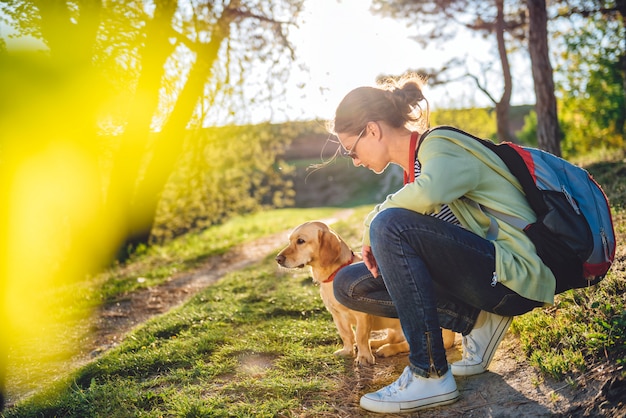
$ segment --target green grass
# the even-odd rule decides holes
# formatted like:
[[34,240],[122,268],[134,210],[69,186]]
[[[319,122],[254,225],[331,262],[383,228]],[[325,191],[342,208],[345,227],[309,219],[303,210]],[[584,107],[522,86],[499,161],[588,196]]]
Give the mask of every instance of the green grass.
[[[5,417],[65,416],[81,417],[240,416],[290,416],[294,411],[306,409],[314,415],[333,413],[332,405],[339,376],[352,371],[351,361],[336,358],[331,353],[341,346],[334,325],[319,296],[319,289],[312,284],[308,270],[278,271],[272,256],[257,266],[233,273],[194,297],[183,306],[143,325],[118,346],[57,384],[5,413]],[[347,221],[346,237],[355,236],[356,227]]]
[[515,319],[512,328],[519,336],[522,348],[532,363],[545,373],[558,379],[585,372],[592,366],[605,361],[618,365],[624,365],[624,356],[626,352],[626,308],[624,303],[625,281],[612,276],[605,279],[604,283],[593,289],[570,291],[559,296],[554,307],[534,311],[528,314]]
[[[3,417],[218,417],[337,416],[343,382],[356,372],[351,361],[336,358],[331,354],[341,345],[331,318],[306,270],[289,271],[277,270],[272,254],[259,264],[230,274],[197,295],[184,305],[137,328],[120,345],[5,412]],[[514,320],[512,329],[529,361],[546,375],[561,379],[574,378],[600,362],[623,367],[626,354],[626,262],[623,244],[626,233],[625,197],[622,172],[623,161],[592,164],[592,173],[605,189],[616,209],[614,219],[620,245],[616,262],[605,280],[593,288],[566,292],[558,296],[555,306],[535,310]],[[115,267],[98,277],[103,290],[90,298],[89,305],[113,299],[139,287],[159,283],[173,273],[195,268],[209,255],[222,253],[234,245],[292,227],[305,220],[331,216],[337,208],[270,211],[237,219],[199,234],[182,237],[165,246],[150,248],[135,256],[128,265]],[[355,248],[359,248],[362,219],[370,206],[357,207],[350,218],[332,225]],[[137,277],[148,277],[145,283],[137,283]]]
[[8,366],[12,369],[11,392],[23,394],[45,387],[59,376],[65,376],[68,357],[76,355],[84,341],[88,341],[94,323],[89,319],[103,303],[123,303],[129,292],[161,284],[174,275],[192,270],[208,257],[225,252],[233,246],[275,233],[286,232],[298,224],[312,218],[327,218],[336,212],[338,208],[319,208],[315,209],[285,209],[265,212],[243,217],[236,217],[222,225],[210,228],[200,233],[182,236],[162,246],[155,246],[134,255],[126,265],[112,267],[96,277],[55,290],[53,294],[41,295],[41,299],[52,305],[50,310],[56,316],[50,321],[55,327],[32,332],[33,338],[21,338],[13,345]]

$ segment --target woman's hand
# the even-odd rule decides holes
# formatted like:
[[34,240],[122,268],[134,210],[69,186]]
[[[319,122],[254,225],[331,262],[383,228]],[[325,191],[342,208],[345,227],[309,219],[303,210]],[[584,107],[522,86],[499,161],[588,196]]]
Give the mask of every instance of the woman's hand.
[[366,266],[371,273],[374,277],[378,277],[379,273],[377,263],[375,259],[370,246],[364,245],[362,248],[362,254],[363,260]]

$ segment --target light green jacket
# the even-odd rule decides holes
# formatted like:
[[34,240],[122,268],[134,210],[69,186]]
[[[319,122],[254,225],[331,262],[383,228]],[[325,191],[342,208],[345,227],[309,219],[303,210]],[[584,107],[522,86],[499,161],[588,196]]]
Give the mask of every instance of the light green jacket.
[[[458,132],[446,129],[438,129],[428,135],[419,148],[418,158],[422,169],[421,175],[412,183],[407,184],[380,204],[366,217],[363,244],[370,245],[369,227],[373,218],[382,210],[396,207],[408,209],[424,214],[437,213],[443,204],[448,205],[464,227],[485,238],[490,224],[490,218],[474,204],[470,200],[494,210],[533,222],[537,219],[521,191],[520,184],[497,156],[481,143]],[[494,242],[496,253],[496,275],[499,282],[526,298],[550,304],[554,304],[555,278],[551,271],[537,255],[534,245],[523,231],[494,218],[500,228]],[[484,279],[491,281],[491,276]]]

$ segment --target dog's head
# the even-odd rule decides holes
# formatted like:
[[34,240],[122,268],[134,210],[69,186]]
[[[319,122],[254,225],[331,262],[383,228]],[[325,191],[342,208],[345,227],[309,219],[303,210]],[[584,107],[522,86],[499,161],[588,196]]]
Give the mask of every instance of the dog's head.
[[340,262],[342,256],[345,251],[344,246],[347,248],[339,236],[324,223],[319,221],[311,221],[300,225],[293,230],[289,237],[289,245],[279,252],[275,259],[278,264],[286,268],[302,268],[306,266],[310,266],[314,269],[318,268],[322,269],[331,268]]

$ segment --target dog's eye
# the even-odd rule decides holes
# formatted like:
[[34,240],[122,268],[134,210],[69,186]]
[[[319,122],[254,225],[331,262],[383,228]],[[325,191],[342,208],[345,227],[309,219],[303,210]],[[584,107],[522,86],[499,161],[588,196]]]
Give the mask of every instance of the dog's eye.
[[304,244],[305,242],[305,240],[301,238],[298,238],[297,240],[297,244]]

